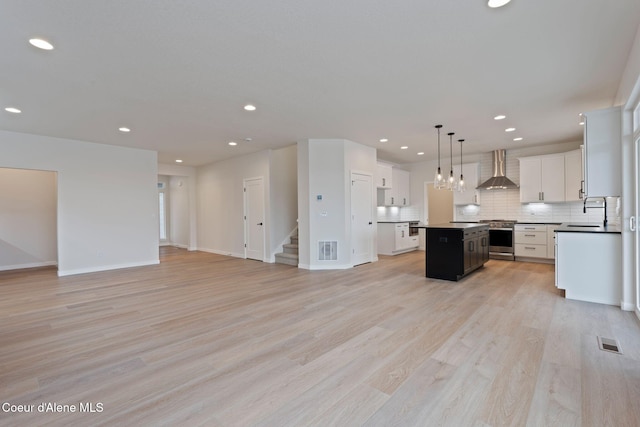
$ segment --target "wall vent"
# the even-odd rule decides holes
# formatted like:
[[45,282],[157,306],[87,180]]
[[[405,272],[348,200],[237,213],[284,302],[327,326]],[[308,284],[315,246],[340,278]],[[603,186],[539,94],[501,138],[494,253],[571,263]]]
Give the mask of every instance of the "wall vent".
[[330,260],[334,261],[337,260],[337,241],[318,241],[318,260],[322,261],[325,260]]
[[622,354],[619,344],[616,339],[606,338],[598,336],[597,338],[598,340],[598,344],[600,349],[604,351],[607,351],[619,354]]

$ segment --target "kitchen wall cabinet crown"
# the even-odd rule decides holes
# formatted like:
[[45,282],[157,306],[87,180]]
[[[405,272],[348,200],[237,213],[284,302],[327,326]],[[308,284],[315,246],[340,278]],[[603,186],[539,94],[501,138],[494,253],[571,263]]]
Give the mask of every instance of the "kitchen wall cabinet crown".
[[584,131],[584,165],[585,195],[589,197],[620,196],[622,187],[621,180],[621,107],[613,107],[611,108],[584,113],[585,120]]
[[386,189],[392,188],[392,165],[378,162],[376,172],[376,184],[377,188],[381,188]]
[[[479,185],[480,169],[480,164],[477,163],[462,164],[462,172],[466,186],[466,191],[462,192],[454,191],[453,195],[454,205],[480,205],[480,192],[475,188]],[[461,173],[460,165],[454,165],[454,175],[458,180]]]

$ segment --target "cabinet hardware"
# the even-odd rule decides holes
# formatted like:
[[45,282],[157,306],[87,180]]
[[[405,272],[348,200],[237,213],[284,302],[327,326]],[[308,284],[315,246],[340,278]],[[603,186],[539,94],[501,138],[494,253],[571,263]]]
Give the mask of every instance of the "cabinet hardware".
[[525,245],[524,249],[529,250],[534,250],[537,248],[531,247],[526,247]]
[[384,178],[382,178],[382,183],[383,187],[386,186],[386,179]]
[[535,237],[535,235],[533,234],[524,234],[525,237]]
[[525,230],[535,230],[535,227],[524,227]]
[[391,197],[391,203],[393,206],[394,202],[394,197]]
[[635,232],[636,230],[636,218],[635,216],[631,216],[629,220],[629,225],[630,231]]

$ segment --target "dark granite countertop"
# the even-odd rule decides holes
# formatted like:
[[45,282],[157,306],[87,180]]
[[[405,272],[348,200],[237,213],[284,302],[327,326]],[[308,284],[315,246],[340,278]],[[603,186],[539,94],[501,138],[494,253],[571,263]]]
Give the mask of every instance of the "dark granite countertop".
[[557,222],[521,222],[520,221],[516,222],[516,225],[556,225],[560,225],[563,223]]
[[377,221],[377,223],[405,223],[414,222],[418,220],[394,220],[392,221]]
[[554,230],[557,232],[566,232],[589,233],[614,233],[621,234],[621,227],[617,224],[608,224],[607,226],[603,226],[600,222],[599,224],[594,223],[562,223],[559,227]]
[[418,224],[417,228],[434,229],[462,229],[460,230],[475,228],[489,228],[489,224],[475,223],[470,223],[456,222],[454,223],[445,223],[430,225],[428,225],[421,223]]

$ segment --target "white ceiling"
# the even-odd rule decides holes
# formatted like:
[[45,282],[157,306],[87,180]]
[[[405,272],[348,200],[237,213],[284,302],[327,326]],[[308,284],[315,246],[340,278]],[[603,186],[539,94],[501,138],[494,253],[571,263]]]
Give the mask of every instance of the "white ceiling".
[[[502,9],[489,9],[485,0],[346,0],[281,0],[274,2],[251,0],[1,0],[0,7],[0,129],[157,150],[161,164],[182,158],[185,165],[199,165],[271,147],[283,147],[305,138],[343,138],[378,148],[378,158],[400,163],[434,159],[436,151],[435,124],[443,124],[443,144],[449,131],[456,132],[455,139],[466,138],[465,153],[479,153],[494,149],[580,140],[582,131],[578,123],[579,112],[612,106],[640,20],[640,0],[515,0]],[[44,37],[55,45],[54,51],[41,51],[28,44],[29,37]],[[22,109],[21,115],[4,112],[9,105]],[[259,109],[248,113],[241,108],[251,102]],[[120,125],[133,129],[128,135],[117,131]],[[502,122],[492,120],[496,114],[508,115]],[[518,129],[513,133],[503,132],[510,125]]]

